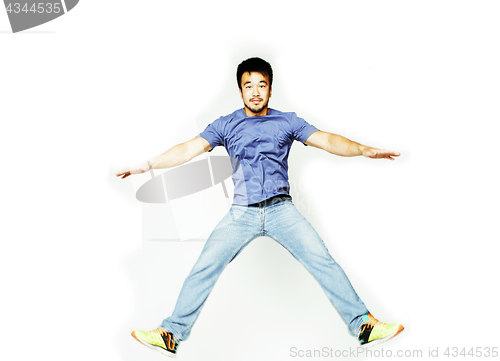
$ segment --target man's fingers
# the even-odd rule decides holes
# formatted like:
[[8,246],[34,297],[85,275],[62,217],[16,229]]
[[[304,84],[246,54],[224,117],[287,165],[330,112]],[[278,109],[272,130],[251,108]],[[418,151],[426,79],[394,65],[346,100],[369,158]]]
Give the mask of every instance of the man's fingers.
[[364,155],[367,157],[375,159],[379,158],[383,158],[393,160],[395,159],[392,157],[396,157],[400,156],[400,153],[395,151],[387,150],[376,149],[372,148],[367,151]]
[[118,172],[116,174],[117,177],[124,175],[124,177],[122,177],[122,179],[127,177],[133,174],[140,174],[148,171],[150,169],[146,169],[145,166],[146,163],[144,163],[136,166],[125,168]]
[[389,150],[378,150],[377,152],[376,150],[376,155],[381,158],[385,158],[393,160],[395,159],[392,157],[398,157],[400,154],[401,153]]
[[120,171],[115,174],[117,178],[118,177],[121,177],[123,179],[130,175],[131,174],[129,170],[127,169],[125,169]]

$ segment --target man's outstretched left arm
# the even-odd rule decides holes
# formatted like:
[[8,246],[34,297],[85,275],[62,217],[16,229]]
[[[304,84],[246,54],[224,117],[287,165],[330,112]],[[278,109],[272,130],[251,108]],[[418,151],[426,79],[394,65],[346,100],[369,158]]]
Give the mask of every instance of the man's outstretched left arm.
[[383,158],[393,160],[401,154],[394,151],[375,148],[363,145],[352,141],[342,136],[322,131],[317,131],[309,137],[305,143],[306,145],[322,149],[332,154],[348,157],[357,156],[363,156],[374,159]]

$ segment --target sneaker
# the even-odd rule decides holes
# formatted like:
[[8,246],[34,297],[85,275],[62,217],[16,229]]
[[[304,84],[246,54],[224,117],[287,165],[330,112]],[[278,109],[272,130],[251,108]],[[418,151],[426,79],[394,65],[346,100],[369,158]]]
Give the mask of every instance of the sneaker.
[[150,331],[146,331],[136,330],[132,332],[132,336],[140,342],[146,346],[163,354],[172,358],[176,356],[176,353],[179,342],[175,338],[172,333],[167,331],[160,327],[155,330]]
[[405,329],[401,324],[388,324],[381,322],[368,313],[362,316],[365,323],[361,326],[360,331],[358,337],[360,344],[366,348],[369,348],[377,344],[382,343],[392,338]]

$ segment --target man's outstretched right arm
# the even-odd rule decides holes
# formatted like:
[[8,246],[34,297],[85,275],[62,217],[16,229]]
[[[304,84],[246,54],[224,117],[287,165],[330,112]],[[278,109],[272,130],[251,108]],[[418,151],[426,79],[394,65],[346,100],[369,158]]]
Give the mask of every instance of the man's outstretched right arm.
[[212,148],[208,141],[200,137],[196,137],[191,140],[177,145],[173,147],[164,153],[148,161],[139,164],[135,166],[126,168],[116,173],[116,176],[123,179],[133,174],[139,174],[144,173],[152,169],[160,169],[169,168],[181,165],[189,161],[195,157],[211,149]]

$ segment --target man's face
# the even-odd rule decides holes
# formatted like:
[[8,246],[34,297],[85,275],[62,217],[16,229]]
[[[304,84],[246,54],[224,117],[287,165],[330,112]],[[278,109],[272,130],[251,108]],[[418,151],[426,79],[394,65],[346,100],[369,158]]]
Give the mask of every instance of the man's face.
[[269,84],[269,78],[257,72],[247,72],[242,75],[241,82],[242,89],[240,89],[240,94],[245,106],[244,110],[247,116],[258,116],[267,115],[268,111],[268,103],[271,96],[272,90]]

